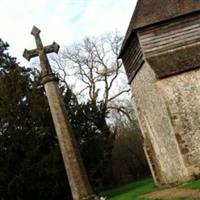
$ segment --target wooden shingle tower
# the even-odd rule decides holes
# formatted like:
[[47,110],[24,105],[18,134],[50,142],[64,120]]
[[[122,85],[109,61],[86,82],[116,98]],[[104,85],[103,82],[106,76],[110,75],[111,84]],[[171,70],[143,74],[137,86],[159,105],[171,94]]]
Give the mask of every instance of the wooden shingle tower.
[[119,57],[122,58],[132,90],[133,98],[133,102],[142,132],[144,140],[144,150],[156,184],[159,186],[174,185],[193,179],[200,176],[200,0],[139,0],[127,31]]

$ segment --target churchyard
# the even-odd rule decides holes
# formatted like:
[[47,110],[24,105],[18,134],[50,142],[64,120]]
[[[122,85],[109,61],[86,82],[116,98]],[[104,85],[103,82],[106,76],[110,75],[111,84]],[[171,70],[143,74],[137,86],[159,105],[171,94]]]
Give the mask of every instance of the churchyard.
[[[200,200],[200,50],[200,0],[165,0],[166,5],[160,0],[138,0],[125,36],[121,36],[118,32],[86,38],[80,42],[59,50],[60,46],[55,42],[49,45],[44,45],[41,36],[41,30],[33,25],[31,32],[37,47],[24,51],[23,56],[29,63],[34,58],[39,58],[32,68],[21,66],[8,52],[8,44],[0,38],[0,200],[171,200]],[[128,77],[128,83],[124,80]]]

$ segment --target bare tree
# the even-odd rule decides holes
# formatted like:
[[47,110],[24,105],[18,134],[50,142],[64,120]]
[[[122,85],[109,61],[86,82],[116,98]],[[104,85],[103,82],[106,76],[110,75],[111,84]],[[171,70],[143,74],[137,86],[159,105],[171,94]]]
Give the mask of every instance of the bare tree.
[[115,110],[120,113],[124,113],[128,118],[130,114],[126,111],[126,107],[123,103],[130,91],[124,71],[122,66],[122,62],[117,59],[118,54],[120,49],[123,37],[117,32],[111,32],[113,33],[104,34],[98,37],[88,37],[79,43],[75,43],[68,47],[64,47],[59,56],[50,58],[54,67],[56,71],[59,75],[62,82],[67,87],[69,87],[68,82],[75,88],[75,90],[82,101],[87,100],[94,102],[94,104],[99,105],[99,104],[103,105],[105,110],[110,111]]
[[[142,147],[142,140],[131,103],[130,91],[122,63],[118,58],[119,50],[120,50],[123,37],[118,32],[114,32],[95,37],[87,37],[82,41],[63,48],[59,55],[55,57],[51,57],[52,63],[62,82],[65,88],[74,87],[72,92],[76,92],[75,97],[77,105],[79,101],[92,102],[96,107],[101,106],[104,113],[108,113],[112,116],[108,120],[104,119],[100,124],[102,131],[106,135],[103,148],[105,148],[105,157],[110,157],[105,159],[107,161],[112,159],[113,163],[112,168],[116,183],[123,183],[140,178],[148,174],[148,169]],[[88,120],[88,115],[84,117]]]

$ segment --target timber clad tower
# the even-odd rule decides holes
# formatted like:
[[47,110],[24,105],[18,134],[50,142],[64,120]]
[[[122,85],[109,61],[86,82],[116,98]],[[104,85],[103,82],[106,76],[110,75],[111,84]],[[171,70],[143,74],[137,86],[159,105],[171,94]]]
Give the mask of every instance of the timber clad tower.
[[133,102],[142,132],[144,140],[144,150],[156,184],[159,186],[174,185],[193,179],[200,176],[200,0],[139,0],[129,26],[120,54],[132,89],[133,98]]

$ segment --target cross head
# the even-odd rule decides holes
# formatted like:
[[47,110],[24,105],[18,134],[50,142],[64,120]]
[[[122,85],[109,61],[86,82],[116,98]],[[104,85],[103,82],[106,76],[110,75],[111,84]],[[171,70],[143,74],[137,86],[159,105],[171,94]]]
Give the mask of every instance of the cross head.
[[27,59],[29,61],[31,58],[39,56],[41,66],[42,70],[42,76],[45,76],[49,74],[52,74],[52,71],[46,54],[51,53],[53,52],[58,53],[59,47],[59,45],[55,42],[54,41],[51,45],[43,46],[41,39],[39,34],[40,34],[41,31],[35,26],[33,26],[31,33],[35,38],[36,45],[36,49],[29,50],[25,49],[23,55],[23,57]]

